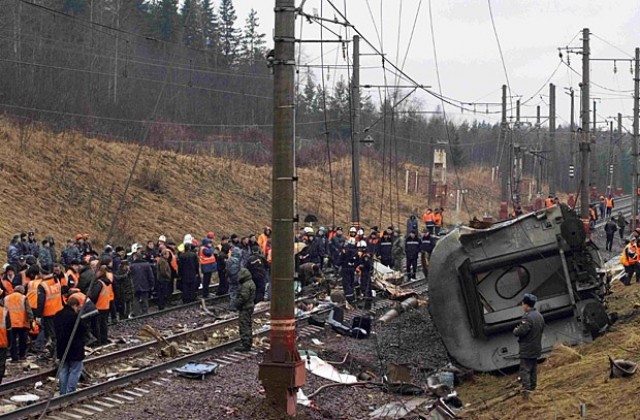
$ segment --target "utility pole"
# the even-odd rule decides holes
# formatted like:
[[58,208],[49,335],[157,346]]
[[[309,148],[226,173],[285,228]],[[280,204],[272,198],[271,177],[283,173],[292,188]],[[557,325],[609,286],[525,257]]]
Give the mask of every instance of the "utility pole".
[[[618,127],[617,132],[617,146],[620,153],[619,157],[623,156],[622,155],[622,136],[623,138],[622,129],[622,114],[618,112],[617,119],[617,123]],[[614,189],[618,186],[622,187],[621,176],[621,163],[620,159],[616,158],[614,168]],[[614,147],[614,156],[617,156],[615,151]]]
[[511,171],[509,165],[512,165],[510,153],[510,148],[507,148],[507,131],[508,127],[507,118],[507,85],[502,85],[502,114],[499,147],[503,148],[498,150],[497,156],[501,156],[500,163],[501,191],[501,201],[509,203],[509,191]]
[[591,187],[595,188],[599,195],[600,193],[600,189],[598,184],[599,176],[599,167],[596,152],[597,130],[596,106],[596,102],[597,101],[593,100],[592,128],[592,132],[590,136],[590,164],[591,172],[590,177],[591,183]]
[[581,94],[582,104],[581,115],[582,129],[580,145],[581,159],[581,194],[580,192],[581,209],[580,216],[584,219],[588,220],[589,216],[590,186],[590,162],[589,113],[589,103],[590,99],[589,90],[589,57],[590,53],[589,48],[589,29],[584,27],[582,37],[583,42],[582,55],[583,62],[582,75],[582,96]]
[[259,379],[263,382],[268,403],[284,416],[296,416],[297,390],[305,383],[306,375],[304,363],[300,358],[296,348],[294,305],[294,223],[296,219],[294,212],[294,185],[297,180],[295,172],[294,144],[295,90],[295,0],[275,0],[274,54],[272,63],[274,71],[273,164],[272,175],[272,296],[270,310],[270,348],[259,368]]
[[542,149],[540,146],[540,135],[541,113],[541,109],[538,104],[536,111],[536,142],[535,153],[533,161],[533,174],[535,174],[535,178],[536,192],[541,192],[542,190],[541,186],[543,177],[542,172],[543,160],[541,155]]
[[613,166],[614,168],[614,154],[615,146],[614,142],[613,121],[609,121],[609,147],[608,156],[607,175],[608,181],[609,179],[607,190],[607,194],[614,195],[614,187],[613,183],[614,173]]
[[434,140],[431,135],[429,138],[429,155],[428,160],[429,164],[428,173],[428,178],[427,195],[428,193],[427,202],[430,207],[433,193],[432,189],[433,177],[434,159],[435,161],[434,154]]
[[632,191],[633,202],[631,228],[633,232],[636,228],[638,211],[638,196],[637,192],[638,186],[638,147],[639,125],[640,99],[640,48],[636,48],[635,53],[634,91],[633,128],[632,159],[633,157]]
[[558,164],[559,158],[558,146],[555,141],[556,123],[556,100],[555,85],[551,83],[549,86],[549,141],[552,154],[551,162],[548,163],[548,173],[550,174],[549,181],[549,190],[551,194],[555,194],[558,187],[559,189],[560,182],[559,178],[560,168]]
[[351,137],[352,145],[352,226],[360,226],[360,189],[359,185],[360,165],[360,88],[359,41],[359,35],[353,36],[353,69],[351,95],[351,103],[353,120]]

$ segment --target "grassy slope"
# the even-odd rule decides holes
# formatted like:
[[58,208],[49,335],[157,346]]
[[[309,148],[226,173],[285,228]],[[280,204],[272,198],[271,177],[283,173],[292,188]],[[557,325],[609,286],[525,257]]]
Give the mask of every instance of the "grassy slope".
[[[1,190],[0,201],[5,211],[0,212],[0,242],[7,243],[13,233],[33,227],[40,238],[51,233],[61,245],[63,238],[79,232],[89,233],[97,244],[104,243],[138,149],[136,145],[87,138],[74,133],[56,134],[40,128],[20,128],[0,118],[0,170]],[[138,241],[164,234],[179,240],[186,231],[199,235],[211,230],[219,234],[259,232],[270,219],[270,167],[257,167],[236,161],[208,156],[182,155],[172,152],[144,149],[125,204],[125,209],[116,226],[113,244],[126,243],[133,239]],[[418,195],[399,194],[400,208],[386,204],[380,218],[380,206],[382,186],[382,169],[379,163],[365,160],[362,165],[362,221],[366,226],[396,224],[404,226],[408,212],[417,207],[422,211],[426,204]],[[315,168],[304,168],[299,171],[299,211],[302,218],[308,213],[317,214],[321,224],[331,225],[332,216],[328,170],[326,166]],[[347,225],[350,219],[350,163],[344,159],[333,163],[336,224]],[[158,174],[159,184],[164,191],[160,194],[150,192],[141,185],[141,173]],[[469,181],[475,191],[482,187],[482,195],[486,197],[488,189],[476,172]],[[385,183],[384,202],[390,202],[388,175]],[[400,188],[404,187],[404,177],[402,173],[399,179]],[[455,200],[450,200],[450,208],[455,205]],[[453,220],[449,212],[446,220]],[[394,202],[396,198],[394,178]]]
[[[538,368],[538,389],[527,401],[520,395],[509,393],[517,375],[513,374],[503,377],[486,374],[476,376],[473,382],[463,385],[460,390],[463,401],[472,404],[465,413],[465,418],[482,419],[580,419],[580,405],[584,403],[587,407],[587,419],[637,419],[640,415],[635,396],[640,385],[640,378],[638,374],[630,378],[609,379],[609,357],[640,362],[640,317],[633,317],[629,321],[616,323],[607,334],[590,343],[571,348],[562,346],[555,349],[549,359]],[[640,299],[640,287],[637,283],[627,288],[617,281],[611,299],[611,309],[622,314],[628,313],[638,306]]]

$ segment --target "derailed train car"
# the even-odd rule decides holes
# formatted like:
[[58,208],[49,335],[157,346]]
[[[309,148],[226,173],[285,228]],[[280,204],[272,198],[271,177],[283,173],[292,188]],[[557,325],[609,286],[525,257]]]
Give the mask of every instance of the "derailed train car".
[[458,228],[439,240],[433,253],[429,273],[429,309],[434,322],[451,356],[463,366],[480,371],[494,371],[519,364],[518,342],[511,332],[522,316],[521,299],[524,293],[534,293],[538,298],[537,308],[545,316],[546,326],[543,337],[543,353],[548,352],[557,342],[573,345],[590,341],[607,327],[609,320],[604,300],[605,292],[605,278],[599,272],[602,262],[595,245],[587,241],[581,220],[565,206],[561,204],[494,225],[487,229]]

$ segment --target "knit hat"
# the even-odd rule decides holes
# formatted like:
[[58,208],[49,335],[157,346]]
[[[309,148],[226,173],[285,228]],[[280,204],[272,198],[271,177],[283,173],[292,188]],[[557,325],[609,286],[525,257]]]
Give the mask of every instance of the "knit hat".
[[534,307],[537,301],[537,297],[534,295],[529,293],[525,293],[522,300],[522,303],[527,305],[531,307]]

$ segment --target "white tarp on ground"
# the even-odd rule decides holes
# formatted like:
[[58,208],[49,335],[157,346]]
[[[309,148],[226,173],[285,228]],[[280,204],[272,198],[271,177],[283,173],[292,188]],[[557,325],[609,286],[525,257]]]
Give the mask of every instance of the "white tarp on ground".
[[297,403],[302,405],[305,406],[311,406],[311,401],[304,393],[301,388],[299,388],[297,394]]
[[316,356],[309,355],[308,357],[304,357],[306,369],[310,372],[315,375],[334,382],[348,384],[357,382],[357,378],[352,375],[340,373],[334,366]]
[[388,403],[369,414],[371,418],[383,418],[398,419],[403,417],[423,404],[434,401],[433,399],[418,397],[414,397],[412,398],[402,399]]

